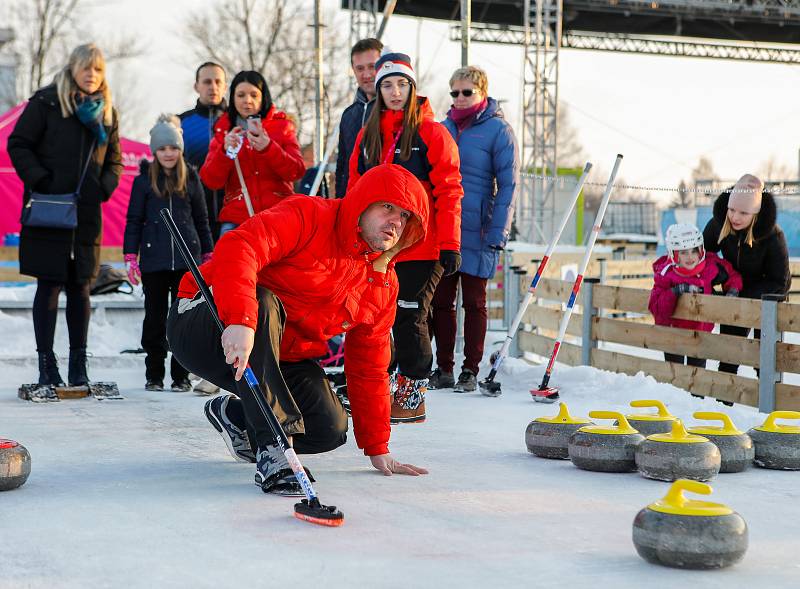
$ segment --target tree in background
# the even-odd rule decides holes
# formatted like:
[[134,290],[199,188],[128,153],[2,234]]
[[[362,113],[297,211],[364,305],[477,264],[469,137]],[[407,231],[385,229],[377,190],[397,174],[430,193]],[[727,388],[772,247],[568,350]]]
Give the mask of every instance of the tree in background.
[[137,37],[115,31],[113,36],[106,32],[96,35],[84,27],[84,23],[91,22],[90,13],[93,7],[83,0],[4,0],[0,16],[15,32],[15,40],[3,49],[2,53],[15,54],[18,60],[17,90],[19,95],[25,98],[30,96],[38,89],[50,83],[57,72],[64,65],[69,54],[76,45],[93,40],[102,50],[105,57],[115,106],[120,114],[121,133],[125,132],[135,120],[139,101],[137,86],[127,77],[124,64],[127,59],[144,55],[143,46]]
[[[295,119],[300,143],[307,143],[314,132],[316,75],[312,5],[306,0],[223,0],[206,11],[189,16],[186,31],[187,40],[199,59],[216,61],[226,69],[230,77],[240,70],[256,70],[263,74],[269,86],[273,102]],[[334,26],[325,27],[323,35],[324,99],[325,136],[328,137],[338,122],[342,110],[351,102],[354,90],[349,75],[349,48]]]

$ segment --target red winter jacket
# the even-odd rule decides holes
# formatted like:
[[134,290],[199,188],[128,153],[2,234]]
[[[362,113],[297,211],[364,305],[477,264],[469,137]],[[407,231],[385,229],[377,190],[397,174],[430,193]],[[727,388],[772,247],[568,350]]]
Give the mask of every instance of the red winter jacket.
[[[221,238],[216,246],[213,259],[200,267],[203,277],[211,285],[220,316],[225,325],[239,324],[255,328],[258,312],[255,295],[257,283],[269,289],[283,302],[287,317],[280,349],[280,360],[291,362],[322,357],[328,352],[327,339],[346,331],[345,366],[355,434],[358,445],[369,456],[388,453],[390,406],[388,367],[390,359],[390,330],[394,321],[398,286],[393,257],[398,251],[424,238],[429,212],[425,191],[413,176],[399,166],[391,165],[374,168],[354,186],[346,199],[332,200],[296,196],[258,214]],[[393,249],[383,253],[373,253],[359,235],[358,217],[371,203],[387,201],[412,211],[415,216],[407,224],[401,240]],[[198,291],[194,278],[188,272],[180,283],[179,298],[192,298]]]
[[[431,213],[426,240],[411,250],[400,254],[396,261],[421,260],[438,260],[440,250],[460,251],[461,239],[461,201],[463,197],[458,147],[445,127],[434,120],[434,115],[427,98],[419,97],[418,101],[424,117],[418,131],[419,149],[415,149],[407,162],[399,159],[400,140],[398,141],[393,162],[408,169],[420,180],[428,195]],[[381,113],[382,152],[380,161],[384,162],[390,146],[394,143],[395,135],[402,126],[404,111],[394,111],[387,109]],[[364,131],[363,127],[357,137],[350,161],[348,187],[348,192],[366,168],[366,157],[361,146]],[[419,161],[422,153],[426,154],[423,161]]]
[[654,286],[651,292],[648,308],[654,317],[656,325],[668,326],[709,332],[713,330],[714,324],[712,323],[672,318],[677,303],[678,297],[671,289],[678,284],[684,283],[701,287],[704,294],[713,294],[713,284],[722,284],[724,293],[732,289],[738,291],[742,290],[742,279],[740,274],[734,270],[730,263],[711,253],[707,253],[702,268],[688,276],[677,272],[675,265],[668,256],[662,256],[653,263],[654,277]]
[[[294,194],[293,182],[303,176],[305,167],[293,124],[282,111],[277,111],[273,105],[262,120],[262,125],[271,140],[267,147],[260,152],[252,148],[246,136],[238,157],[255,213],[273,206],[289,195]],[[199,173],[204,184],[211,190],[224,188],[225,192],[223,206],[219,213],[219,221],[240,224],[249,218],[234,162],[225,153],[225,135],[232,129],[226,112],[214,124],[214,136],[210,143],[207,157]]]

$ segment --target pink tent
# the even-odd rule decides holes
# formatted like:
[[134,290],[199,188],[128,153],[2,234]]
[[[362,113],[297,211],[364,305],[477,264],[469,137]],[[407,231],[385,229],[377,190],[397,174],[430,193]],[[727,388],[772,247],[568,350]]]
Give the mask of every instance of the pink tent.
[[[124,168],[119,185],[109,201],[103,204],[103,236],[102,245],[107,246],[122,246],[126,215],[133,179],[139,174],[138,163],[143,157],[150,157],[149,145],[121,138],[122,161]],[[23,186],[12,166],[7,150],[7,141],[26,104],[22,103],[0,116],[0,242],[6,233],[18,233],[20,229],[19,219],[21,208]]]

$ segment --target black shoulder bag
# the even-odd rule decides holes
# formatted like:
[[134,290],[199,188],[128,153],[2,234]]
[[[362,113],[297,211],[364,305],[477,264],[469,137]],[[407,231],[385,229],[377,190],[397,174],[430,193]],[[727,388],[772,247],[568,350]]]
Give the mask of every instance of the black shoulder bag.
[[62,229],[74,229],[77,225],[77,203],[80,198],[80,191],[90,163],[94,153],[95,142],[93,141],[87,160],[83,168],[79,183],[74,193],[61,194],[45,194],[32,192],[28,203],[23,207],[20,221],[22,226],[31,227],[38,227]]

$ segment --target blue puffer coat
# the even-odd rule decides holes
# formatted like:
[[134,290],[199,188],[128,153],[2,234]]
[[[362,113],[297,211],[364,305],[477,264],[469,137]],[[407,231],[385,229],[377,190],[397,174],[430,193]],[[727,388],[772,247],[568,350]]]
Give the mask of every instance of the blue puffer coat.
[[212,251],[213,247],[203,188],[196,170],[187,164],[187,184],[185,197],[179,196],[160,197],[153,191],[149,178],[149,162],[143,160],[140,164],[140,175],[134,180],[127,214],[127,219],[124,236],[123,254],[139,254],[139,264],[142,272],[151,272],[171,270],[188,270],[187,266],[173,242],[160,214],[162,209],[169,209],[180,232],[187,244],[196,262],[200,263],[201,255]]
[[519,158],[516,140],[512,129],[506,121],[495,99],[488,97],[488,106],[469,127],[459,134],[455,123],[449,117],[443,123],[458,145],[461,164],[460,168],[464,193],[462,204],[461,243],[462,264],[458,271],[481,278],[492,278],[495,273],[500,250],[505,247],[508,238],[519,186]]

